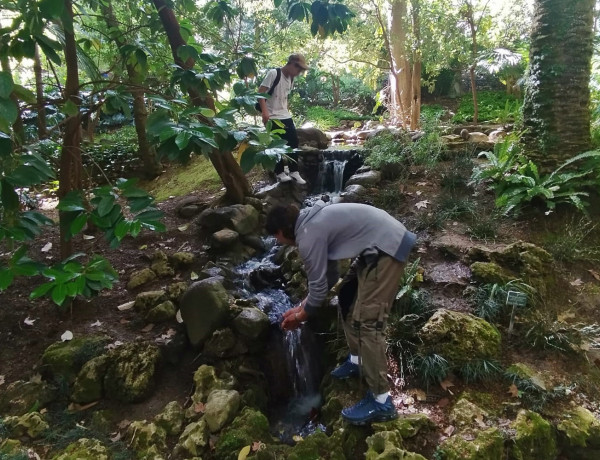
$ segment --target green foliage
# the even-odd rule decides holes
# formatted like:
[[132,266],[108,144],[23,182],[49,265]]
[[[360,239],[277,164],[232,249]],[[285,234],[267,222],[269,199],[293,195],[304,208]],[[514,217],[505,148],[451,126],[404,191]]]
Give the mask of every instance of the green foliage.
[[428,388],[432,385],[436,385],[442,382],[448,374],[450,370],[450,366],[447,360],[443,356],[436,354],[425,355],[427,356],[416,355],[415,362],[416,372],[422,384],[423,384]]
[[432,119],[439,119],[446,113],[446,109],[444,109],[441,105],[437,104],[423,104],[421,107],[421,122],[426,121]]
[[[300,0],[288,0],[288,16],[290,20],[311,22],[310,31],[313,36],[319,34],[320,38],[324,38],[334,36],[336,32],[342,35],[347,29],[351,20],[355,15],[350,9],[339,1],[333,2],[326,0],[316,0],[311,3]],[[276,5],[281,3],[281,0],[274,0]]]
[[472,220],[467,229],[467,234],[473,238],[479,240],[493,240],[497,238],[498,234],[498,228],[501,216],[498,212],[494,210],[491,211],[481,208],[476,209]]
[[385,188],[380,188],[374,200],[374,204],[376,207],[388,210],[395,210],[397,209],[406,202],[406,198],[404,194],[400,192],[397,188],[393,187]]
[[475,382],[490,380],[498,376],[503,370],[497,362],[488,360],[473,360],[464,364],[458,371],[463,379],[467,384]]
[[442,138],[442,132],[439,119],[441,112],[435,112],[429,115],[427,112],[421,116],[421,130],[423,134],[412,145],[411,152],[413,160],[415,164],[421,164],[431,166],[436,164],[446,151],[446,144]]
[[362,116],[346,109],[328,109],[324,107],[316,106],[311,106],[306,108],[306,117],[307,121],[312,121],[320,130],[329,130],[340,125],[341,120],[356,120],[354,121],[370,120],[374,118],[370,116]]
[[513,280],[505,284],[484,284],[476,287],[470,296],[470,299],[474,306],[473,313],[489,322],[496,322],[500,320],[502,316],[506,317],[510,314],[511,308],[506,306],[507,295],[509,291],[513,291],[526,294],[531,302],[535,302],[535,292],[534,288],[518,280]]
[[578,219],[573,217],[567,222],[562,230],[558,232],[552,232],[547,238],[543,245],[545,249],[551,253],[555,260],[562,262],[589,262],[593,263],[600,262],[600,244],[596,236],[598,225],[585,216]]
[[0,268],[0,291],[5,290],[13,281],[16,276],[36,276],[44,266],[27,257],[26,253],[28,248],[22,244]]
[[[478,122],[491,121],[505,123],[510,121],[514,121],[519,115],[522,105],[522,101],[514,96],[506,94],[506,92],[499,92],[483,91],[477,93],[479,117],[478,115]],[[462,97],[458,110],[451,120],[456,123],[463,123],[473,121],[474,111],[472,94]]]
[[596,346],[600,345],[600,326],[597,324],[585,324],[581,323],[573,324],[566,323],[560,320],[554,320],[541,313],[535,312],[532,317],[527,320],[530,326],[525,335],[525,340],[531,347],[541,349],[549,349],[571,354],[577,354],[588,348],[592,344]]
[[442,188],[451,192],[464,191],[468,188],[469,179],[473,172],[474,162],[470,155],[465,153],[453,155],[449,165],[441,174],[440,184]]
[[534,411],[540,412],[548,402],[563,397],[572,393],[576,385],[565,386],[560,385],[551,389],[546,389],[545,385],[536,378],[529,378],[519,372],[512,372],[509,367],[504,373],[505,379],[516,386],[518,393],[518,398],[522,400],[525,405]]
[[394,132],[386,130],[367,140],[364,145],[364,150],[367,155],[365,160],[365,164],[381,171],[382,178],[392,180],[399,178],[402,175],[408,173],[407,167],[410,165],[410,154],[412,146],[412,141],[409,134],[405,131]]
[[79,295],[86,297],[92,297],[102,290],[112,288],[113,282],[117,280],[118,275],[107,260],[100,256],[94,255],[85,265],[75,260],[84,256],[83,252],[72,255],[61,263],[42,270],[40,274],[51,280],[36,288],[30,295],[31,300],[47,295],[60,307],[67,298],[71,299]]

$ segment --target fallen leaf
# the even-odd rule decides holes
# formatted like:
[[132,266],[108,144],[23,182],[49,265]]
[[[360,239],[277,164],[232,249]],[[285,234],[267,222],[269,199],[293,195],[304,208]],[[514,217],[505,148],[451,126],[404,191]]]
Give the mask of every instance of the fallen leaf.
[[88,235],[84,234],[83,237],[84,240],[90,240],[95,239],[95,236],[91,235]]
[[128,427],[132,422],[129,420],[125,419],[121,421],[120,421],[117,426],[120,429],[124,429]]
[[61,335],[61,339],[63,342],[72,340],[73,338],[74,337],[72,332],[68,330],[67,330]]
[[93,323],[89,326],[92,327],[98,327],[102,326],[103,323],[98,320],[95,320],[97,321]]
[[414,405],[415,401],[415,399],[411,396],[409,396],[403,399],[404,404],[408,406],[413,405]]
[[76,412],[83,411],[94,406],[99,403],[96,401],[91,403],[83,405],[82,405],[75,403],[70,403],[67,409],[68,409],[69,412]]
[[149,323],[148,325],[144,327],[141,331],[144,332],[149,332],[154,328],[154,324],[153,323]]
[[193,280],[193,281],[198,279],[199,277],[199,275],[193,271],[192,271],[190,275],[190,279]]
[[5,377],[4,375],[0,375],[0,386],[4,384],[5,382]]
[[295,435],[291,438],[296,442],[300,442],[304,440],[305,439],[301,436],[299,435]]
[[52,248],[52,246],[53,246],[51,242],[48,242],[47,244],[42,247],[41,252],[45,253],[49,252]]
[[187,224],[182,225],[178,227],[177,227],[179,231],[183,232],[187,230],[189,228],[190,224],[189,223]]
[[134,307],[135,301],[132,301],[121,304],[116,308],[120,311],[125,311],[130,309]]
[[429,184],[426,182],[418,182],[417,181],[416,186],[423,187],[421,186],[426,186]]
[[181,315],[181,311],[179,309],[176,314],[176,321],[181,324],[182,322],[183,324],[183,320]]
[[113,433],[109,438],[112,442],[118,442],[122,437],[120,432],[115,432],[117,433]]
[[516,385],[514,384],[515,383],[511,384],[508,390],[508,393],[513,397],[519,397],[519,391]]
[[255,452],[260,450],[264,450],[266,447],[266,446],[263,442],[257,441],[252,443],[252,451]]
[[42,408],[39,412],[40,414],[44,414],[48,412],[47,408]]
[[194,404],[193,409],[195,413],[204,413],[205,411],[205,406],[203,403],[199,402]]
[[417,252],[420,253],[427,253],[427,249],[425,247],[421,247],[419,248],[418,248]]
[[41,374],[37,373],[30,377],[29,382],[35,384],[41,384],[42,382],[42,378]]
[[109,350],[114,349],[124,344],[123,343],[122,341],[116,340],[116,341],[107,345],[106,346],[105,348]]
[[595,271],[590,269],[591,270],[588,270],[594,278],[598,281],[600,281],[600,275],[599,273]]
[[247,457],[250,453],[251,449],[251,445],[249,445],[242,448],[238,455],[238,460],[246,460]]
[[447,389],[454,386],[454,383],[447,379],[446,379],[441,382],[440,381],[440,385],[444,391],[445,391],[449,390]]
[[420,196],[422,193],[422,191],[418,190],[420,191],[417,191],[415,192],[417,196]]
[[446,436],[450,437],[454,432],[455,431],[455,427],[452,425],[450,425],[444,429],[443,432]]
[[423,200],[418,202],[415,204],[415,207],[417,207],[417,209],[422,209],[427,208],[427,206],[431,203],[427,200]]
[[24,320],[24,324],[25,324],[29,326],[33,326],[36,319],[32,319],[28,317]]
[[576,287],[580,286],[584,284],[582,280],[579,278],[577,278],[577,279],[571,282],[570,283],[571,286],[575,286]]
[[437,402],[437,406],[441,408],[443,408],[449,405],[450,401],[450,399],[446,397],[444,397]]
[[482,414],[478,414],[474,419],[478,426],[483,429],[487,429],[487,425],[484,423],[483,416]]
[[131,321],[124,318],[123,318],[121,319],[120,320],[120,324],[124,324],[123,325],[131,323],[129,322]]

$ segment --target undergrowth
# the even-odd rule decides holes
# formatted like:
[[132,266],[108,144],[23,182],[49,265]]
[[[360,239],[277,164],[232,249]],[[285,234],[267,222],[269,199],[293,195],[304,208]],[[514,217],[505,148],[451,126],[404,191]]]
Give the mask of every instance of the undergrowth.
[[[509,95],[502,91],[482,91],[477,93],[478,105],[478,122],[491,121],[502,123],[514,121],[518,118],[522,104],[522,100],[512,95]],[[451,121],[455,123],[463,123],[473,121],[474,113],[474,108],[472,94],[468,94],[461,99],[459,107]]]
[[598,224],[584,216],[578,218],[574,216],[570,221],[565,224],[562,230],[550,233],[543,244],[544,248],[550,252],[556,261],[563,262],[600,262],[600,241],[598,241]]

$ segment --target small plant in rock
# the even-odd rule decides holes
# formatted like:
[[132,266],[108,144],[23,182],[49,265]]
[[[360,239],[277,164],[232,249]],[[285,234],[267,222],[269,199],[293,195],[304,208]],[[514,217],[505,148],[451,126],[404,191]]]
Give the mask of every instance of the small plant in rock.
[[458,371],[462,378],[467,384],[480,381],[490,380],[498,376],[503,370],[497,362],[489,360],[472,360],[461,366]]
[[537,412],[541,411],[548,402],[568,395],[572,393],[576,386],[575,384],[571,385],[560,385],[548,390],[543,382],[539,381],[538,377],[528,377],[517,371],[514,371],[512,366],[504,372],[504,377],[513,387],[511,391],[516,390],[516,396],[523,401],[524,405]]
[[558,233],[554,233],[548,238],[544,244],[544,248],[549,251],[556,260],[562,262],[600,262],[600,243],[596,241],[595,234],[598,228],[598,224],[593,222],[588,217],[582,217],[577,220],[574,216],[565,226],[563,230]]

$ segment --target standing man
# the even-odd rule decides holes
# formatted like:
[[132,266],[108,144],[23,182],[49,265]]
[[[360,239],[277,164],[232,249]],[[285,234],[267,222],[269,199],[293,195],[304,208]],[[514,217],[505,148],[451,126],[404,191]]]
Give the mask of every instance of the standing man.
[[[344,303],[348,306],[342,309],[343,325],[350,352],[348,359],[331,373],[334,378],[343,379],[359,376],[362,372],[370,389],[365,398],[355,405],[344,409],[341,414],[349,423],[361,425],[373,422],[390,420],[397,417],[397,412],[391,398],[387,378],[386,339],[384,334],[388,319],[409,254],[416,241],[416,235],[408,231],[401,223],[384,211],[368,205],[348,203],[329,204],[319,200],[314,206],[300,211],[294,205],[274,207],[267,216],[266,231],[275,236],[280,243],[297,246],[308,277],[308,295],[299,306],[285,312],[282,329],[291,330],[298,328],[302,322],[308,320],[325,299],[328,291],[338,280],[337,261],[341,259],[356,258],[339,292],[340,304]],[[350,302],[342,302],[342,297],[350,298]]]
[[[271,98],[259,100],[264,125],[271,119],[279,120],[284,126],[285,132],[281,137],[287,141],[288,146],[295,150],[298,146],[298,138],[293,120],[288,108],[288,97],[293,85],[293,79],[308,69],[304,56],[300,54],[291,54],[288,59],[286,65],[279,69],[270,69],[259,88],[258,93],[271,93]],[[293,180],[302,185],[307,183],[299,174],[297,165],[298,155],[296,151],[289,155],[293,160],[286,168],[283,160],[278,162],[274,171],[279,182],[288,182]],[[288,167],[289,174],[285,172]]]

